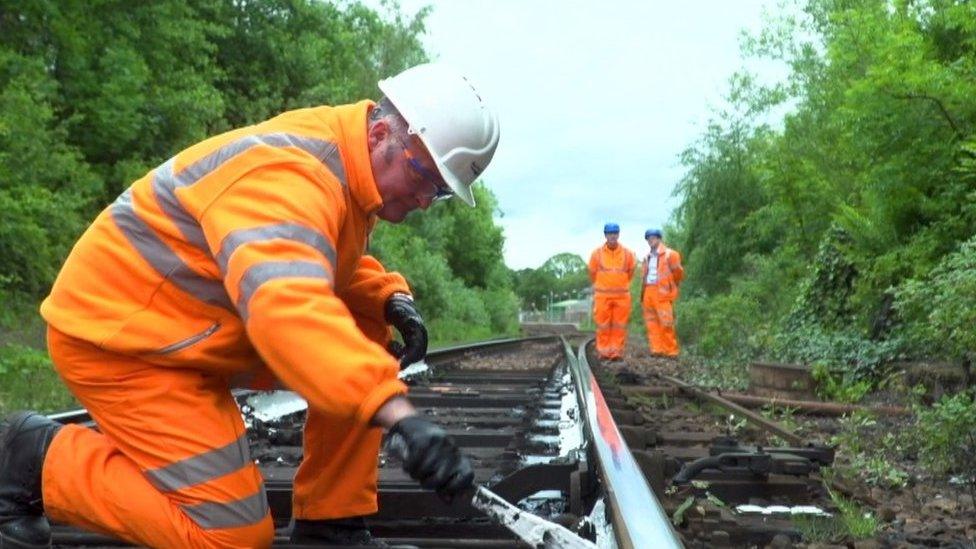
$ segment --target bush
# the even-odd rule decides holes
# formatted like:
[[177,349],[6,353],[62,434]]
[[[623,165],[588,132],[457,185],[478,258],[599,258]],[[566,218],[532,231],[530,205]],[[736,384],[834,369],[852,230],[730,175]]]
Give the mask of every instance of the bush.
[[5,414],[16,409],[38,409],[43,412],[61,411],[77,406],[76,402],[61,382],[46,353],[23,345],[10,344],[0,346],[0,413]]
[[813,365],[811,375],[817,383],[817,394],[825,400],[837,402],[854,403],[858,402],[873,388],[873,384],[867,380],[855,380],[843,373],[837,374],[833,372],[823,363],[817,363]]
[[679,340],[692,347],[694,352],[705,359],[744,363],[757,356],[761,350],[756,337],[761,332],[757,328],[761,314],[759,303],[748,296],[736,292],[709,298],[696,297],[681,299],[676,302],[676,322]]
[[961,473],[970,477],[966,479],[972,489],[976,491],[976,424],[976,401],[973,391],[965,391],[951,396],[945,395],[930,408],[921,408],[917,410],[917,419],[916,438],[920,462],[935,474]]
[[902,321],[900,333],[917,353],[930,356],[934,354],[950,359],[971,362],[976,345],[976,281],[976,235],[961,245],[958,251],[948,255],[933,268],[927,276],[907,281],[896,290],[895,306]]
[[[518,329],[518,300],[512,288],[512,280],[501,259],[500,228],[493,225],[492,210],[494,199],[486,189],[475,187],[479,206],[475,209],[453,205],[443,205],[422,215],[414,215],[400,225],[381,225],[372,235],[371,250],[388,270],[398,271],[406,278],[429,328],[432,344],[436,346],[497,336],[514,335]],[[491,233],[471,249],[456,245],[458,241],[470,244],[476,239],[469,233],[459,234],[456,228],[462,225],[476,228],[476,233]]]
[[854,332],[842,330],[827,330],[812,320],[798,324],[794,323],[773,336],[772,353],[777,360],[807,364],[819,364],[828,369],[844,372],[844,378],[852,382],[877,378],[883,365],[899,357],[902,343],[896,339],[880,341],[872,340]]

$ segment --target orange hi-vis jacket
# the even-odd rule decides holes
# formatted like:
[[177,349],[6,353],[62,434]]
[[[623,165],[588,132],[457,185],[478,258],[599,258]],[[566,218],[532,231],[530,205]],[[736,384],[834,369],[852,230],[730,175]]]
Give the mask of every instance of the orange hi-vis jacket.
[[[674,301],[678,297],[680,284],[683,279],[684,273],[679,252],[667,247],[662,243],[657,246],[657,281],[655,285],[660,298]],[[644,259],[642,270],[642,288],[646,287],[650,253]]]
[[592,253],[588,264],[590,278],[593,284],[595,295],[629,295],[629,284],[636,266],[636,259],[634,253],[619,243],[615,249],[611,249],[605,244]]
[[200,369],[228,377],[229,383],[268,369],[280,381],[329,414],[368,421],[386,400],[407,390],[397,378],[398,363],[381,345],[368,340],[357,326],[357,322],[385,328],[383,305],[392,293],[410,291],[401,275],[386,272],[378,261],[364,253],[381,201],[372,173],[367,142],[367,114],[373,103],[365,101],[350,105],[295,110],[259,124],[231,131],[189,147],[140,179],[100,214],[74,247],[40,312],[55,329],[118,354],[132,355],[156,365]]

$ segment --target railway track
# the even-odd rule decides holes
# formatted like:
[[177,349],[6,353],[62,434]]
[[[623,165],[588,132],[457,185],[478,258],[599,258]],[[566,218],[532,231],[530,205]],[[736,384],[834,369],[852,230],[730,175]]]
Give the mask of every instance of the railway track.
[[[616,363],[595,368],[616,423],[653,491],[675,521],[686,547],[792,547],[802,539],[796,522],[823,520],[838,512],[819,473],[822,468],[833,464],[834,449],[818,441],[807,441],[779,423],[717,395],[695,387],[675,377],[644,369],[632,369],[626,364]],[[594,361],[592,349],[584,345],[579,350],[580,361]],[[844,485],[827,482],[836,492],[850,492]]]
[[[591,372],[580,368],[573,349],[559,337],[540,337],[489,342],[434,351],[427,356],[427,366],[408,376],[413,404],[447,430],[475,464],[475,481],[524,510],[604,546],[635,547],[680,547],[679,541],[616,430]],[[372,532],[389,543],[433,547],[503,547],[526,546],[513,531],[472,506],[465,497],[448,505],[434,493],[422,489],[403,472],[395,456],[380,455],[379,512],[368,520]],[[277,531],[275,547],[288,547],[287,530],[291,515],[291,481],[301,457],[301,429],[306,405],[292,393],[240,391],[235,394],[248,424],[251,451],[262,472]],[[125,546],[123,542],[54,524],[54,544],[58,547],[96,547]],[[61,422],[91,422],[85,411],[81,410],[52,416]]]
[[[763,546],[776,539],[799,539],[788,516],[733,510],[743,504],[763,511],[773,504],[830,508],[816,470],[833,459],[832,449],[800,441],[771,423],[756,431],[726,429],[717,418],[728,416],[725,407],[714,410],[679,380],[630,373],[626,366],[615,365],[612,371],[591,360],[586,342],[573,347],[559,336],[493,341],[432,351],[426,365],[407,375],[412,400],[419,410],[447,429],[474,463],[477,481],[520,508],[604,547]],[[471,505],[467,497],[448,504],[429,491],[423,490],[402,471],[396,456],[380,455],[379,512],[368,520],[372,532],[389,543],[431,547],[529,547],[514,532]],[[287,530],[291,515],[291,481],[301,458],[301,430],[306,404],[292,393],[241,391],[235,393],[249,427],[250,450],[265,478],[269,502],[277,530],[275,547],[288,547]],[[57,547],[125,546],[122,542],[55,524],[54,541]],[[51,416],[65,423],[90,421],[83,410]],[[772,430],[792,446],[773,448],[765,432]],[[670,525],[674,516],[682,526],[676,530]]]

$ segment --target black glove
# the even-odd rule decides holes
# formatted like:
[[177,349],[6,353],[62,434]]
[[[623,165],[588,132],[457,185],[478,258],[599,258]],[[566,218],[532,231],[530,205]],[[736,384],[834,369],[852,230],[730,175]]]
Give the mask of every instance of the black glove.
[[[401,369],[415,362],[422,360],[426,355],[428,343],[428,334],[423,319],[411,298],[403,294],[395,293],[387,300],[385,306],[385,315],[386,321],[395,327],[401,335],[404,341],[402,352],[399,356]],[[395,346],[391,346],[391,350],[395,355],[399,349]]]
[[471,487],[474,479],[474,471],[468,458],[462,455],[451,437],[440,427],[414,414],[400,420],[390,429],[387,446],[403,460],[403,469],[425,488],[436,490],[443,497],[449,500],[459,493]]

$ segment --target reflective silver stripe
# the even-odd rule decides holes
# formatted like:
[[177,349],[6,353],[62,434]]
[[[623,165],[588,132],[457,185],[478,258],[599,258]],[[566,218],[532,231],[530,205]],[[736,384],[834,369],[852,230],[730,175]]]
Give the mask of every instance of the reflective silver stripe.
[[164,243],[160,239],[152,229],[139,218],[134,209],[130,188],[120,195],[111,207],[112,218],[130,243],[139,253],[157,272],[162,277],[169,280],[183,291],[205,302],[232,310],[232,304],[221,281],[206,278],[194,272]]
[[284,133],[270,133],[272,134],[247,135],[220,148],[183,169],[177,174],[175,185],[179,187],[191,185],[217,169],[225,162],[255,146],[265,145],[278,148],[291,147],[301,149],[314,157],[327,166],[343,187],[348,186],[345,171],[337,145],[329,141],[310,137],[293,135]]
[[226,446],[219,448],[176,462],[164,467],[145,471],[145,475],[152,484],[159,490],[163,492],[170,492],[212,480],[239,470],[251,464],[250,455],[246,437],[242,436]]
[[330,141],[319,139],[282,133],[273,133],[260,135],[248,135],[230,143],[189,165],[175,175],[173,168],[175,157],[158,167],[153,177],[153,188],[161,209],[171,218],[189,243],[202,250],[209,251],[203,233],[196,220],[185,210],[176,197],[175,192],[177,188],[191,185],[218,169],[226,162],[236,156],[256,146],[264,145],[278,148],[291,147],[303,150],[323,163],[338,180],[343,187],[347,187],[347,179],[338,146]]
[[181,232],[188,243],[200,249],[209,253],[208,245],[202,230],[197,221],[182,206],[175,195],[176,182],[173,170],[175,158],[171,158],[155,170],[152,183],[157,202],[165,214],[171,219]]
[[182,505],[181,509],[198,525],[204,529],[212,529],[240,527],[258,523],[268,515],[269,509],[265,490],[263,486],[255,495],[235,501],[221,503],[209,502],[193,505]]
[[280,262],[266,262],[254,265],[247,269],[240,282],[240,289],[237,307],[242,320],[246,322],[248,318],[248,305],[252,296],[259,287],[269,281],[280,278],[321,278],[331,283],[332,279],[330,274],[321,263],[302,261],[282,261]]
[[323,255],[334,270],[336,259],[336,252],[332,244],[320,233],[310,228],[295,224],[284,223],[280,224],[237,230],[230,233],[221,244],[221,250],[215,258],[222,274],[226,274],[227,266],[230,258],[239,247],[251,242],[269,240],[278,238],[290,240],[302,243],[316,249]]
[[[220,167],[223,163],[255,146],[294,147],[307,152],[326,165],[343,186],[347,186],[346,175],[338,146],[326,140],[280,133],[249,135],[230,143],[188,166],[177,174],[173,174],[175,159],[171,159],[157,168],[153,176],[152,189],[160,208],[176,225],[188,244],[209,253],[208,244],[197,220],[187,212],[175,195],[176,188],[192,185]],[[182,290],[205,302],[232,310],[233,306],[221,281],[206,278],[192,271],[135,213],[130,189],[119,196],[112,208],[112,216],[119,228],[144,259],[165,279],[169,280]],[[334,266],[334,253],[333,249],[331,260]]]

